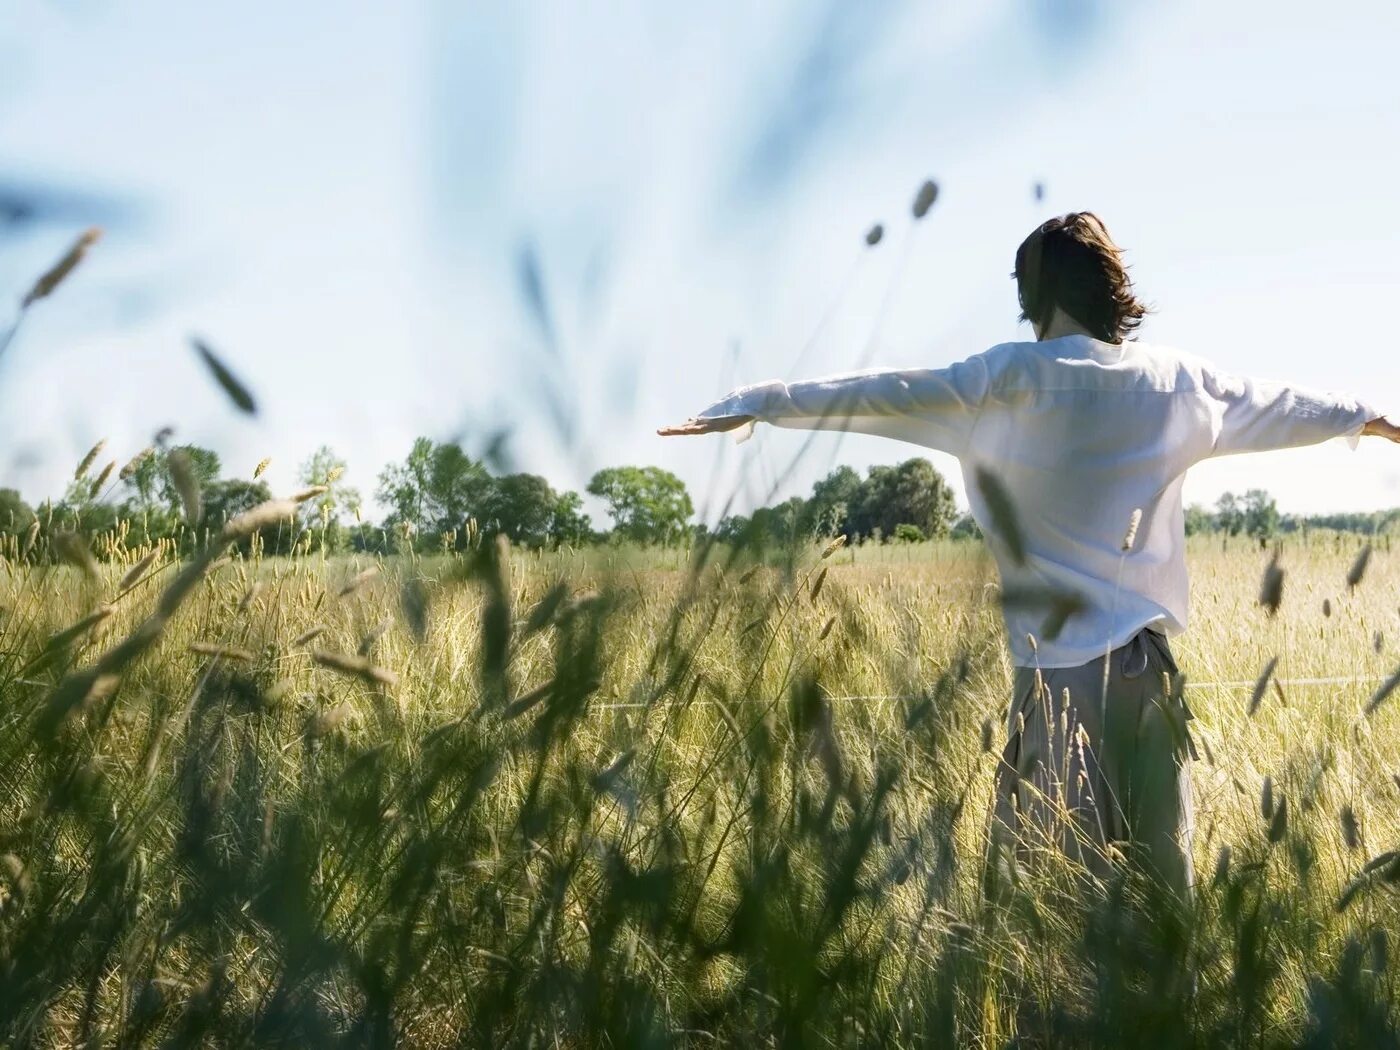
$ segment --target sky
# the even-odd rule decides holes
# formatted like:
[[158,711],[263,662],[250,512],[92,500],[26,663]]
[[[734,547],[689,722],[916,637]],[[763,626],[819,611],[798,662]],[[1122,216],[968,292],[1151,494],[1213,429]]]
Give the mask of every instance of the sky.
[[[500,467],[543,473],[556,487],[581,489],[598,467],[654,463],[682,476],[706,517],[805,492],[837,462],[863,468],[925,454],[962,490],[953,459],[880,439],[823,435],[798,458],[805,436],[761,427],[754,440],[656,438],[655,427],[690,416],[738,384],[874,365],[936,367],[1028,333],[1008,276],[1017,243],[1040,220],[1073,209],[1097,210],[1127,253],[1139,292],[1157,307],[1139,337],[1188,349],[1231,371],[1357,394],[1400,414],[1400,370],[1387,310],[1399,285],[1400,80],[1392,70],[1400,4],[1341,0],[1329,4],[1204,0],[900,0],[674,3],[241,2],[10,0],[0,31],[0,193],[39,189],[52,207],[0,227],[0,286],[18,298],[90,221],[105,226],[105,239],[53,298],[36,305],[0,365],[0,482],[35,500],[60,493],[78,458],[101,437],[118,459],[141,449],[160,426],[218,451],[232,476],[270,456],[273,489],[288,490],[315,447],[327,443],[349,460],[348,480],[370,496],[382,465],[405,455],[416,435],[508,452]],[[1209,461],[1187,477],[1188,502],[1262,486],[1294,513],[1400,506],[1400,449],[1378,442]],[[188,349],[191,334],[215,346],[260,401],[256,419],[239,417]],[[908,205],[929,176],[941,187],[936,207],[916,224]],[[874,250],[862,238],[875,221],[887,232]]]

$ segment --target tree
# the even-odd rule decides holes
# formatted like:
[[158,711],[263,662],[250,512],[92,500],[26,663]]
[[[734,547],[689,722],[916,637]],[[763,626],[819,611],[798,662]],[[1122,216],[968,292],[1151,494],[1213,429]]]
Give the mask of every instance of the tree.
[[23,535],[29,528],[36,516],[33,510],[21,497],[18,491],[12,488],[0,488],[0,534]]
[[593,535],[589,516],[583,512],[582,500],[577,492],[567,491],[558,495],[553,512],[550,529],[551,538],[556,545],[565,543],[576,546],[589,541]]
[[434,447],[429,471],[428,504],[431,529],[438,533],[461,528],[469,517],[483,517],[495,482],[481,461],[474,460],[455,444],[444,443]]
[[1252,489],[1245,492],[1243,499],[1242,510],[1245,531],[1250,536],[1260,540],[1271,538],[1278,532],[1280,517],[1274,498],[1265,490]]
[[433,448],[433,442],[424,436],[416,439],[408,455],[402,464],[391,464],[385,467],[379,476],[376,494],[379,500],[393,508],[390,521],[411,523],[415,528],[422,529],[429,485]]
[[739,545],[747,542],[750,534],[751,522],[749,517],[742,515],[727,515],[717,523],[713,535],[717,542],[733,545]]
[[858,473],[849,466],[842,466],[833,470],[825,477],[814,484],[812,495],[805,507],[803,524],[806,531],[818,536],[833,536],[849,534],[848,522],[851,511],[857,504],[860,498],[862,481]]
[[784,546],[790,545],[800,536],[807,534],[804,526],[809,517],[807,513],[807,501],[795,496],[774,507],[766,507],[755,510],[750,521],[747,541],[764,548],[769,545]]
[[524,473],[510,475],[497,479],[486,497],[482,517],[483,528],[506,535],[513,543],[533,547],[543,547],[550,539],[559,498],[543,477]]
[[1189,536],[1211,532],[1216,528],[1215,518],[1207,508],[1198,504],[1193,504],[1185,508],[1184,516],[1185,526],[1185,534]]
[[1245,513],[1238,499],[1233,493],[1227,492],[1221,495],[1216,504],[1216,526],[1231,536],[1237,536],[1243,529],[1245,525]]
[[914,458],[895,466],[874,466],[862,484],[855,508],[848,523],[849,530],[869,535],[877,531],[885,537],[893,536],[898,525],[909,524],[918,527],[928,537],[946,536],[956,515],[956,503],[951,488],[928,459]]
[[300,516],[303,525],[318,535],[324,550],[333,551],[340,549],[345,535],[341,516],[344,512],[359,513],[361,498],[358,490],[348,485],[344,479],[347,463],[328,446],[322,444],[302,466],[299,472],[299,482],[306,486],[324,487],[325,491],[302,505]]
[[673,474],[660,468],[627,466],[602,469],[588,483],[587,491],[607,502],[617,536],[634,542],[667,544],[680,539],[693,512],[693,505],[683,482]]
[[474,460],[454,443],[435,444],[431,439],[419,437],[403,464],[391,464],[380,474],[377,497],[394,509],[388,524],[410,523],[417,532],[426,537],[461,528],[469,517],[484,518],[494,481],[481,462]]
[[949,534],[952,539],[983,539],[983,532],[970,512],[962,512],[957,518],[952,526]]

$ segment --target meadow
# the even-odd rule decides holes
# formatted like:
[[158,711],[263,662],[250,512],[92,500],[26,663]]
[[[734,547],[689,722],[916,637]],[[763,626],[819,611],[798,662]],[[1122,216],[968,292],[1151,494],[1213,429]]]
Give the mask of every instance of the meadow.
[[[453,555],[263,557],[254,531],[291,508],[282,504],[239,520],[193,557],[126,544],[120,529],[95,539],[101,562],[7,542],[0,575],[0,1041],[7,1045],[616,1046],[1395,1045],[1400,1035],[1392,941],[1400,920],[1400,715],[1384,684],[1400,660],[1400,565],[1388,542],[1321,533],[1260,545],[1212,536],[1191,542],[1195,623],[1175,644],[1194,712],[1197,894],[1188,915],[1164,905],[1132,872],[1092,886],[1054,855],[985,864],[992,773],[1004,742],[1009,682],[994,569],[978,541],[799,549],[760,560],[727,548],[531,552],[481,538]],[[1284,573],[1276,612],[1259,598],[1273,556]]]

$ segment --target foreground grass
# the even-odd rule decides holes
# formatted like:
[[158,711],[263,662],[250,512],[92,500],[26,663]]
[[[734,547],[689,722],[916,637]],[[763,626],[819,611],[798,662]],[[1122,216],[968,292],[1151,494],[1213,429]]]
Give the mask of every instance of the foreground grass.
[[[1009,686],[991,567],[973,544],[806,552],[794,562],[757,568],[725,554],[511,553],[488,546],[468,555],[384,562],[232,559],[211,564],[143,653],[98,678],[83,672],[142,629],[182,569],[157,563],[124,591],[117,582],[145,551],[124,551],[95,573],[7,560],[0,582],[0,1041],[46,1045],[162,1042],[458,1045],[1004,1044],[1011,1039],[1110,1045],[1332,1044],[1397,1038],[1389,934],[1398,928],[1400,817],[1399,717],[1388,702],[1362,712],[1396,662],[1398,562],[1378,548],[1355,588],[1346,584],[1359,544],[1321,537],[1284,544],[1285,602],[1274,618],[1255,602],[1267,555],[1242,542],[1193,547],[1196,622],[1178,646],[1204,759],[1196,764],[1198,897],[1183,919],[1130,878],[1088,890],[1052,856],[999,871],[990,904],[982,886],[987,810]],[[1357,682],[1272,688],[1251,715],[1251,684],[1272,655],[1283,680],[1353,676]]]

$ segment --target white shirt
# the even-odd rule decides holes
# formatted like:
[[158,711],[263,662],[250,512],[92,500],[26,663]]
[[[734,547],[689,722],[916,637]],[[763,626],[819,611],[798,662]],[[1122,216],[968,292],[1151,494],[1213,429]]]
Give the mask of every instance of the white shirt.
[[[1382,414],[1354,399],[1225,375],[1196,357],[1131,341],[1118,346],[1075,335],[1045,341],[1004,344],[942,369],[871,370],[788,384],[776,381],[742,388],[706,409],[700,416],[743,415],[784,428],[844,430],[888,437],[952,454],[960,460],[972,514],[987,537],[1001,574],[1004,612],[1014,662],[1019,666],[1068,667],[1089,662],[1149,625],[1174,635],[1186,627],[1189,590],[1184,548],[1183,479],[1190,466],[1212,456],[1314,444],[1337,436],[1358,437],[1364,425]],[[1020,559],[979,478],[982,469],[995,476],[1010,499],[1022,549]],[[1056,595],[1079,605],[1056,633],[1049,603]],[[1142,512],[1132,548],[1121,550],[1135,510]]]

